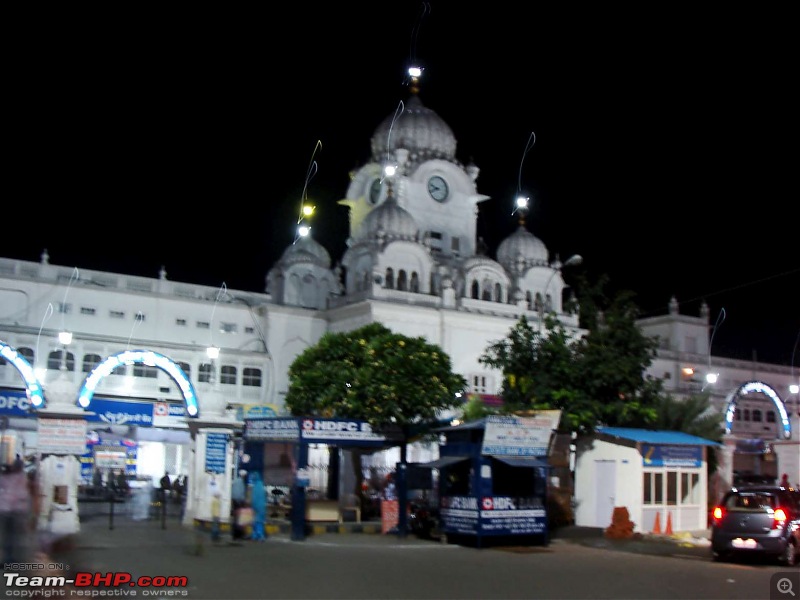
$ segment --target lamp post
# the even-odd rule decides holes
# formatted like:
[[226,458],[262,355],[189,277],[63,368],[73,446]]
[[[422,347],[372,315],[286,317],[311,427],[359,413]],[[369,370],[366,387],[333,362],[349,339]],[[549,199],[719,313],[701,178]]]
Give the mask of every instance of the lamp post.
[[556,267],[553,267],[553,270],[547,281],[543,291],[541,302],[539,308],[539,333],[541,333],[544,314],[546,306],[547,291],[551,282],[557,273],[561,273],[565,267],[577,266],[581,264],[583,260],[581,255],[575,254],[570,257],[563,263]]

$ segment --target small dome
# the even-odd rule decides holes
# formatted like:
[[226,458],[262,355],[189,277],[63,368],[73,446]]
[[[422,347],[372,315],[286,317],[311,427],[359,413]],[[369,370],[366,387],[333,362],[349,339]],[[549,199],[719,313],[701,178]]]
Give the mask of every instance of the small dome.
[[508,271],[516,271],[520,260],[524,269],[536,265],[548,265],[548,251],[544,243],[528,231],[524,226],[520,225],[517,230],[500,243],[497,252],[497,259]]
[[468,271],[476,267],[483,266],[498,268],[501,266],[496,261],[486,256],[482,255],[476,255],[465,260],[463,266],[464,271]]
[[309,262],[316,264],[324,268],[330,268],[331,262],[330,256],[326,249],[312,238],[310,234],[300,238],[293,244],[286,248],[279,262],[285,266],[298,263]]
[[400,116],[396,120],[393,113],[378,126],[372,137],[371,146],[374,161],[381,162],[389,154],[400,148],[408,150],[413,159],[421,160],[440,159],[451,161],[455,160],[456,139],[450,127],[432,110],[424,106],[417,95],[412,95]]
[[382,237],[387,240],[401,239],[408,240],[416,240],[418,232],[418,227],[416,222],[409,212],[398,205],[391,191],[384,202],[369,213],[364,220],[363,229],[367,238]]

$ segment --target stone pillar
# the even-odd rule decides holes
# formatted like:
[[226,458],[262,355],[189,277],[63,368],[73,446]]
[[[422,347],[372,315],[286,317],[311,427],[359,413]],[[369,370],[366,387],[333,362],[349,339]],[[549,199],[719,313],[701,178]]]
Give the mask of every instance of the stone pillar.
[[78,388],[70,379],[70,373],[63,366],[54,380],[46,385],[45,391],[46,407],[37,410],[38,435],[36,444],[41,458],[37,469],[40,512],[38,516],[38,529],[60,536],[72,535],[80,531],[78,488],[81,481],[79,456],[86,453],[86,412],[77,405]]
[[193,441],[186,503],[183,520],[183,525],[192,525],[197,521],[210,522],[212,517],[211,510],[211,503],[215,489],[221,493],[220,513],[220,521],[225,524],[230,522],[231,488],[233,479],[236,475],[235,433],[243,428],[244,423],[235,419],[235,411],[227,411],[227,399],[212,382],[199,399],[199,416],[195,418],[187,418]]

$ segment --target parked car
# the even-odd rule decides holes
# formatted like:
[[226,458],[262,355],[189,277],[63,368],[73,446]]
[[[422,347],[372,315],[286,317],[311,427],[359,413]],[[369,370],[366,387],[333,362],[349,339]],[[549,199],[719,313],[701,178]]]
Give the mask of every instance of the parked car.
[[721,501],[712,511],[711,535],[711,548],[713,560],[725,560],[738,556],[759,556],[772,557],[788,566],[796,565],[800,558],[800,491],[775,485],[752,485],[732,488],[723,497]]

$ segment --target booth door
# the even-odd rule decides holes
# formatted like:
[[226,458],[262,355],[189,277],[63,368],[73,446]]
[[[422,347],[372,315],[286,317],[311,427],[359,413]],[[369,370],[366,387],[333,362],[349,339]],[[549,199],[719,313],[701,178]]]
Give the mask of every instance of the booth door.
[[596,507],[595,524],[599,527],[606,527],[611,524],[615,505],[616,483],[616,462],[607,460],[599,460],[595,462],[595,491]]

